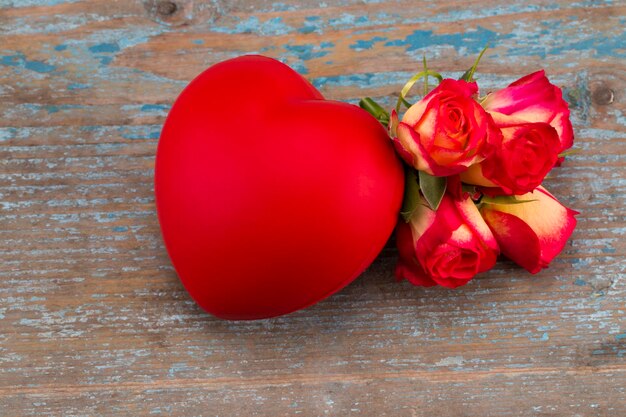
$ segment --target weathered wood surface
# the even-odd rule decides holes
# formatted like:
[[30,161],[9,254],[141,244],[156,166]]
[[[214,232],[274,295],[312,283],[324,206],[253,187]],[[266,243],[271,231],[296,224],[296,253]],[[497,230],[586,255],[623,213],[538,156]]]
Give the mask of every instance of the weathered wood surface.
[[[626,305],[625,255],[626,157],[624,3],[608,1],[387,1],[230,1],[152,1],[0,0],[0,416],[174,415],[235,416],[331,415],[383,416],[626,416]],[[464,288],[455,291],[417,288],[392,280],[395,251],[389,248],[355,284],[315,306],[278,319],[253,322],[224,322],[207,315],[194,305],[175,276],[161,241],[155,212],[152,183],[155,147],[163,120],[177,94],[194,75],[217,61],[252,51],[280,58],[310,78],[327,97],[354,102],[361,96],[390,97],[419,66],[424,53],[440,71],[458,76],[488,40],[493,46],[478,70],[482,89],[496,89],[524,74],[544,67],[553,81],[562,86],[571,105],[578,150],[548,181],[549,188],[566,204],[580,211],[579,225],[566,249],[550,268],[533,277],[505,261]]]

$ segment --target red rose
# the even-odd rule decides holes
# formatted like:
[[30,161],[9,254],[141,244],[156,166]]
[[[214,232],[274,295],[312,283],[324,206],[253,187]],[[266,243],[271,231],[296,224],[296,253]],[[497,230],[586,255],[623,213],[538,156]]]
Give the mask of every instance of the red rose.
[[408,109],[400,123],[392,120],[392,134],[396,135],[393,142],[405,161],[415,168],[436,176],[447,176],[463,172],[470,166],[483,160],[489,152],[492,144],[499,144],[500,133],[493,124],[491,118],[473,97],[478,91],[477,83],[445,79],[438,86],[421,100]]
[[579,213],[564,206],[552,195],[542,187],[538,187],[534,192],[515,197],[520,200],[535,200],[517,204],[483,204],[480,211],[486,222],[493,233],[504,255],[533,274],[548,266],[554,257],[560,253],[575,228],[576,220],[574,216]]
[[570,113],[567,103],[563,100],[561,89],[550,83],[545,75],[545,71],[541,70],[521,78],[503,89],[487,95],[486,99],[482,103],[484,109],[491,113],[495,112],[515,117],[517,119],[529,122],[542,122],[547,123],[554,127],[558,135],[560,143],[559,153],[571,147],[573,143],[573,130],[569,117]]
[[496,124],[503,134],[502,145],[495,148],[493,153],[485,160],[479,164],[474,165],[461,175],[462,180],[466,183],[491,187],[498,186],[507,194],[522,194],[530,192],[540,185],[547,174],[557,162],[561,144],[556,130],[546,122],[528,122],[494,112],[493,117]]
[[494,267],[499,250],[495,238],[483,220],[475,204],[468,198],[457,200],[449,194],[445,194],[437,210],[431,210],[422,197],[409,222],[400,221],[397,228],[397,243],[399,251],[399,259],[395,272],[398,279],[406,279],[415,285],[427,286],[440,285],[445,287],[454,288],[465,284],[477,274]]

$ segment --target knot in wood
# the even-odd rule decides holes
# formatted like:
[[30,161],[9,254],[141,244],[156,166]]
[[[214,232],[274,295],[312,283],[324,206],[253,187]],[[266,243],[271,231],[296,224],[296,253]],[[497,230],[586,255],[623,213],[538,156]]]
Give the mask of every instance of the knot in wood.
[[614,91],[605,85],[600,85],[592,91],[592,99],[596,104],[601,105],[607,105],[613,103],[614,99]]
[[162,0],[157,3],[156,7],[156,11],[159,15],[164,16],[170,16],[176,12],[178,8],[177,4],[171,1],[167,0]]

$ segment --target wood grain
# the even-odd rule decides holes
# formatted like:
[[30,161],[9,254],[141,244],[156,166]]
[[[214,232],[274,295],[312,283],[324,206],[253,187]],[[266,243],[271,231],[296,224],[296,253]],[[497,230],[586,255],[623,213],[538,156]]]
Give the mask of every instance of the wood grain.
[[[0,0],[0,416],[93,416],[97,415],[258,416],[626,416],[625,225],[626,187],[625,4],[611,1],[400,1],[243,1],[160,1]],[[281,318],[252,322],[225,322],[206,315],[190,299],[174,274],[160,238],[153,197],[154,154],[162,123],[174,99],[189,80],[210,64],[245,53],[260,53],[284,60],[310,79],[328,98],[354,102],[367,94],[388,103],[408,76],[420,69],[422,54],[445,75],[459,76],[487,41],[492,46],[478,70],[482,90],[494,90],[529,72],[544,67],[552,81],[561,86],[571,107],[578,152],[548,178],[547,187],[569,206],[581,212],[577,229],[564,251],[549,268],[533,277],[506,260],[459,290],[422,289],[392,280],[396,251],[388,247],[362,277],[341,292],[312,307]]]

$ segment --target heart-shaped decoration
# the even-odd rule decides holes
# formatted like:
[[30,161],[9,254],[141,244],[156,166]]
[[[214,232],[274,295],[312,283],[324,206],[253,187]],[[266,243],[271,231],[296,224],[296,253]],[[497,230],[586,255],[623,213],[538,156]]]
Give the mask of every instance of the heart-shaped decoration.
[[178,98],[166,120],[158,146],[155,173],[155,189],[158,214],[166,247],[175,268],[185,287],[200,306],[216,316],[229,319],[253,319],[282,315],[310,305],[337,291],[355,279],[377,256],[393,230],[401,204],[404,181],[403,170],[384,128],[370,115],[354,105],[326,100],[314,87],[286,65],[263,56],[244,56],[214,65],[195,78]]

